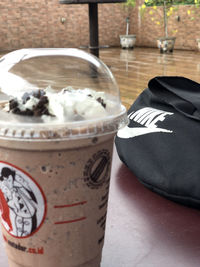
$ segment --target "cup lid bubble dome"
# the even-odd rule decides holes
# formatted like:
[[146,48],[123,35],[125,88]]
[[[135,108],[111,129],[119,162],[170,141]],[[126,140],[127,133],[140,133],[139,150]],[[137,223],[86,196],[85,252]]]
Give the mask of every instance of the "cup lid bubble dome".
[[99,59],[91,54],[79,49],[69,48],[32,48],[30,49],[22,49],[11,52],[0,58],[0,138],[35,139],[44,139],[75,138],[88,137],[116,132],[120,128],[127,124],[126,108],[121,104],[119,89],[116,81],[110,69]]

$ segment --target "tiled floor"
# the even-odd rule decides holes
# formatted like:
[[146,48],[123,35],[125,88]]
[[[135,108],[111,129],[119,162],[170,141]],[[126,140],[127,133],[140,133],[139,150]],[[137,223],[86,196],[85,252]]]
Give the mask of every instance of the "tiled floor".
[[[116,79],[120,89],[122,102],[128,109],[136,98],[148,85],[148,81],[155,76],[161,76],[165,75],[170,76],[184,76],[200,83],[200,52],[196,51],[192,51],[174,50],[173,54],[160,54],[158,49],[152,48],[136,48],[133,50],[126,50],[119,48],[102,48],[100,51],[100,59],[110,68]],[[40,64],[37,64],[38,67],[29,65],[24,72],[32,71],[34,68],[36,72],[35,75],[44,76],[47,80],[57,73],[51,66],[51,73]],[[62,78],[62,82],[66,80],[65,72],[61,73]],[[57,65],[54,63],[49,65],[54,65],[57,71]],[[4,54],[0,52],[0,56]],[[62,59],[60,63],[62,64]]]

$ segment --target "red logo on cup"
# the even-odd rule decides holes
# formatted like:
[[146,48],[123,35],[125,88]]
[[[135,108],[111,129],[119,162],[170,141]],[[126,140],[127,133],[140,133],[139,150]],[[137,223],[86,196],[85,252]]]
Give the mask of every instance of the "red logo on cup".
[[36,232],[39,229],[43,222],[46,214],[46,200],[43,192],[38,183],[28,174],[14,165],[4,162],[0,162],[0,202],[1,222],[3,226],[9,234],[15,237],[20,238],[24,238],[29,236]]

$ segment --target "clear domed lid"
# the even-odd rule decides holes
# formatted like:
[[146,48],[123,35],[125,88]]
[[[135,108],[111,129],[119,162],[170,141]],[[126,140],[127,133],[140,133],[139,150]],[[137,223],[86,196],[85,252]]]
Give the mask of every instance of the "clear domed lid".
[[33,49],[22,49],[7,54],[0,59],[0,102],[1,106],[0,113],[0,137],[25,138],[37,139],[52,138],[65,138],[91,136],[95,134],[102,134],[115,131],[127,123],[126,115],[126,111],[120,100],[119,89],[114,77],[108,67],[100,60],[94,56],[88,53],[78,49],[64,48],[37,48]]

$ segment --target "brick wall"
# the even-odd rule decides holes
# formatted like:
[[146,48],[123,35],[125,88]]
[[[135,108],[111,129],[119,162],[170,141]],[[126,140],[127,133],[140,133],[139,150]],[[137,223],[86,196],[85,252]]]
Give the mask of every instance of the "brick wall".
[[[5,0],[0,2],[0,37],[0,50],[2,51],[28,47],[72,47],[87,46],[89,42],[88,9],[88,5],[60,5],[58,0]],[[126,14],[123,9],[121,4],[99,4],[99,35],[100,45],[119,46],[119,35],[124,34],[126,29],[125,20]],[[189,20],[185,13],[188,7],[181,7],[178,12],[181,19],[179,23],[173,17],[170,22],[170,27],[174,29],[174,23],[179,32],[175,33],[177,37],[176,48],[192,49],[196,49],[196,38],[200,37],[200,17],[194,21]],[[155,38],[162,35],[161,27],[157,27],[150,19],[147,11],[143,19],[141,19],[137,6],[132,12],[132,16],[131,33],[137,34],[137,46],[146,46],[153,47],[156,45]],[[66,19],[64,24],[61,23],[61,17]],[[183,39],[187,33],[187,41]]]
[[[0,2],[0,34],[1,38],[0,45],[0,50],[9,50],[27,47],[72,47],[87,46],[89,42],[88,10],[88,5],[63,5],[59,4],[59,0],[5,0]],[[101,4],[99,7],[99,36],[101,45],[109,45],[114,46],[119,45],[119,34],[125,32],[125,16],[121,4]],[[64,17],[66,20],[64,24],[59,20]]]

